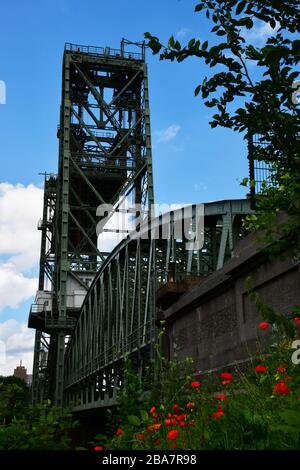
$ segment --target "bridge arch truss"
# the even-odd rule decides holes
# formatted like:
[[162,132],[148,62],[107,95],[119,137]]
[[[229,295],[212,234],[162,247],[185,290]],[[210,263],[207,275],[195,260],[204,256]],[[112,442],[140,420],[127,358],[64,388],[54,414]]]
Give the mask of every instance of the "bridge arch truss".
[[[186,238],[177,239],[174,230],[174,219],[184,221],[184,213],[182,209],[170,213],[167,217],[161,216],[156,219],[157,233],[160,237],[152,237],[147,224],[142,225],[138,235],[124,240],[117,246],[103,264],[87,294],[65,354],[64,400],[67,405],[75,405],[75,410],[80,410],[112,405],[116,403],[116,393],[123,380],[122,374],[125,357],[130,357],[142,375],[144,369],[154,357],[158,315],[157,299],[160,289],[171,284],[179,286],[183,282],[198,283],[201,278],[222,267],[226,260],[231,256],[235,243],[243,236],[242,221],[243,216],[251,211],[249,200],[234,200],[209,203],[204,205],[203,247],[198,250],[186,250]],[[165,238],[160,238],[164,231]]]

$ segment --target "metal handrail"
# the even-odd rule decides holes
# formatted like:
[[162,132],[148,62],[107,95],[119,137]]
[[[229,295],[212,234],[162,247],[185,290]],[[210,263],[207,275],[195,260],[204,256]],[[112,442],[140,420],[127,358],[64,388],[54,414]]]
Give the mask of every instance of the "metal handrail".
[[116,49],[108,47],[88,46],[81,45],[69,43],[65,43],[65,51],[85,53],[92,55],[95,55],[105,57],[123,58],[124,59],[133,60],[144,61],[144,57],[141,53],[121,51],[120,49]]
[[51,327],[69,326],[72,327],[75,325],[77,319],[68,317],[60,318],[51,318],[47,317],[45,321],[46,326]]

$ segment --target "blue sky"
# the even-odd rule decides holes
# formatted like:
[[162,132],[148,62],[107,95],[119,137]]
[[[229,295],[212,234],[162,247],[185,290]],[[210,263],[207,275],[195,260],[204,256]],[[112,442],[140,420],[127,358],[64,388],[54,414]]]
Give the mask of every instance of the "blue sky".
[[[56,136],[60,104],[62,55],[65,42],[118,48],[122,37],[135,41],[143,40],[144,32],[149,31],[166,42],[171,33],[183,43],[193,37],[206,39],[210,24],[202,16],[193,12],[196,2],[191,0],[130,0],[126,1],[78,0],[16,0],[12,2],[2,2],[0,38],[1,49],[0,80],[6,81],[7,103],[0,106],[0,148],[1,170],[0,211],[3,206],[0,216],[4,229],[0,227],[0,284],[3,299],[0,303],[0,338],[19,333],[12,341],[11,351],[17,349],[14,342],[22,342],[22,335],[28,335],[21,324],[27,321],[32,289],[36,281],[39,235],[34,228],[41,212],[42,178],[38,172],[56,172],[58,147]],[[190,203],[244,197],[246,191],[238,183],[247,173],[246,146],[241,137],[229,130],[211,129],[208,123],[212,112],[202,104],[200,97],[194,98],[194,89],[208,72],[195,58],[180,64],[160,61],[148,51],[147,56],[149,75],[155,194],[158,203]],[[13,361],[22,354],[29,358],[29,344],[33,337],[27,337],[28,345],[19,356],[11,356]],[[13,223],[17,212],[22,223]],[[4,298],[9,296],[16,296],[14,301]]]
[[[184,40],[197,35],[205,38],[209,25],[202,16],[193,14],[194,1],[182,0],[145,1],[141,0],[87,1],[72,0],[20,1],[2,3],[1,12],[2,22],[0,31],[1,45],[0,79],[5,80],[7,87],[7,105],[0,108],[1,135],[0,150],[3,174],[0,179],[14,183],[41,183],[40,171],[57,171],[57,148],[56,129],[58,118],[60,98],[62,53],[65,42],[94,45],[107,45],[118,48],[122,37],[134,40],[142,40],[145,31],[149,31],[166,40],[172,32]],[[244,145],[240,137],[227,130],[211,130],[208,123],[212,111],[202,105],[201,99],[194,97],[193,90],[207,71],[196,59],[180,64],[160,61],[148,51],[150,91],[156,195],[158,199],[167,202],[178,198],[187,201],[216,199],[242,196],[243,191],[236,183],[236,178],[244,177],[247,170]],[[154,131],[166,128],[174,123],[181,127],[173,142],[156,144]]]

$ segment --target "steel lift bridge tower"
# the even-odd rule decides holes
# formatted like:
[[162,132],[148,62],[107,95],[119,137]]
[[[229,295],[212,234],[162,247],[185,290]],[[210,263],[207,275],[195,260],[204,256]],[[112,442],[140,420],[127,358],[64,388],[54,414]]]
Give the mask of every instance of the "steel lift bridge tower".
[[82,302],[101,264],[108,255],[98,250],[96,230],[97,221],[96,210],[100,204],[112,204],[116,209],[122,199],[131,193],[136,203],[145,208],[153,203],[153,188],[147,68],[145,61],[145,45],[137,42],[134,47],[139,52],[127,52],[128,41],[122,39],[121,50],[66,44],[63,61],[60,124],[58,129],[59,149],[58,175],[45,175],[44,207],[43,217],[38,226],[42,233],[39,285],[35,304],[30,308],[29,327],[36,329],[33,373],[33,402],[51,397],[57,405],[61,405],[63,399],[64,357],[66,345],[76,323]]
[[[122,369],[125,356],[129,356],[141,372],[153,355],[155,339],[155,326],[159,305],[166,305],[194,282],[220,268],[231,255],[235,243],[242,235],[241,218],[250,211],[250,202],[245,199],[213,202],[204,205],[203,247],[196,250],[186,250],[186,235],[178,236],[174,227],[185,224],[185,214],[182,208],[159,216],[154,222],[160,236],[127,236],[109,253],[102,252],[98,245],[96,228],[106,214],[96,211],[101,204],[111,205],[107,215],[128,210],[122,204],[128,199],[140,208],[129,215],[138,223],[140,235],[150,235],[146,212],[151,213],[154,202],[153,188],[148,83],[144,44],[122,40],[120,50],[66,44],[64,53],[59,133],[59,163],[57,175],[45,174],[45,183],[43,217],[38,227],[41,231],[41,247],[39,285],[35,303],[31,306],[28,325],[36,330],[32,386],[33,402],[39,402],[50,398],[55,404],[73,406],[77,411],[115,404],[117,387],[122,383]],[[127,52],[129,46],[139,52]]]

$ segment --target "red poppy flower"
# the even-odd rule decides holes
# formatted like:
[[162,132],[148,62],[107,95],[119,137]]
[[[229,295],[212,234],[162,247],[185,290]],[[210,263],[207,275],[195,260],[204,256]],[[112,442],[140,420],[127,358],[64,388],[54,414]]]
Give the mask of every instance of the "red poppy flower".
[[220,376],[223,380],[228,381],[229,381],[233,380],[233,376],[232,374],[227,372],[224,372],[220,374]]
[[161,424],[159,423],[155,423],[153,426],[153,430],[159,430],[161,426]]
[[154,407],[153,405],[149,412],[151,416],[154,416],[156,409],[155,405]]
[[192,381],[191,383],[191,387],[194,388],[199,388],[201,386],[201,382],[197,381]]
[[189,423],[190,426],[195,426],[195,421],[194,420],[190,420]]
[[224,414],[223,410],[221,409],[219,410],[214,413],[213,414],[214,417],[217,418],[221,418]]
[[295,323],[300,324],[300,317],[295,317],[293,320]]
[[145,436],[142,432],[141,434],[138,434],[137,437],[138,440],[143,441],[145,440]]
[[179,423],[180,427],[184,427],[188,425],[187,424],[185,421],[179,421]]
[[258,325],[261,330],[266,330],[270,325],[270,323],[268,322],[263,322],[265,321],[261,322],[260,321],[259,325]]
[[116,436],[119,436],[124,434],[124,432],[121,427],[119,427],[116,433]]
[[176,419],[165,419],[165,421],[164,421],[166,426],[175,426],[177,423]]
[[223,394],[219,394],[215,395],[215,398],[218,400],[223,401],[227,400],[228,396],[227,398],[227,395]]
[[231,380],[225,380],[221,382],[223,386],[224,385],[227,385],[231,383]]
[[174,404],[173,409],[176,413],[179,412],[179,405],[178,404]]
[[172,449],[176,449],[177,447],[176,443],[171,443],[171,447]]
[[277,371],[282,374],[284,374],[286,371],[286,367],[282,366],[281,366],[277,368]]
[[178,430],[172,430],[168,432],[167,435],[167,439],[172,440],[177,439],[179,434]]
[[95,451],[99,451],[104,450],[106,449],[102,446],[95,446],[94,449]]
[[188,402],[186,406],[188,409],[191,409],[196,405],[192,402]]
[[259,365],[255,367],[255,371],[260,374],[263,374],[267,372],[267,368],[266,367],[262,365]]
[[172,414],[170,413],[169,412],[167,416],[170,420],[172,418]]
[[160,438],[157,438],[154,442],[155,445],[160,446],[161,444],[161,442]]
[[274,393],[284,395],[290,394],[291,390],[286,384],[284,381],[282,381],[274,385]]

